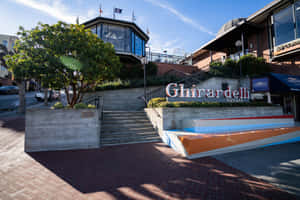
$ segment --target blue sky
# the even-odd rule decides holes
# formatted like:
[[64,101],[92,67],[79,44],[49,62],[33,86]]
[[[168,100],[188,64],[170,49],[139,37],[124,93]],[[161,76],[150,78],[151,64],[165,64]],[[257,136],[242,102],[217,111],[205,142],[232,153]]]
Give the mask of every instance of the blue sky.
[[271,0],[1,0],[0,15],[0,34],[16,34],[20,25],[28,29],[32,28],[39,22],[52,24],[60,20],[75,24],[76,17],[80,16],[80,23],[98,16],[99,5],[101,2],[104,17],[112,17],[112,13],[113,7],[123,8],[123,13],[116,15],[117,19],[127,20],[131,21],[133,9],[136,17],[136,23],[146,32],[148,27],[151,39],[149,44],[153,50],[158,51],[166,50],[171,54],[181,54],[184,52],[191,53],[210,40],[214,38],[220,27],[225,23],[231,19],[241,17],[247,17],[271,2]]

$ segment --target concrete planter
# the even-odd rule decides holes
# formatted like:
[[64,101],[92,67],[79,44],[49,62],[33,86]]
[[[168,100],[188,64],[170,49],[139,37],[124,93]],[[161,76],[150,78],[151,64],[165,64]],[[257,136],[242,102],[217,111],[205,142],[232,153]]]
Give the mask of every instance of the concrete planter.
[[152,123],[154,127],[158,130],[159,134],[162,135],[164,130],[177,129],[187,128],[185,123],[190,120],[201,119],[209,119],[228,118],[249,117],[272,116],[283,115],[282,107],[278,106],[271,106],[261,107],[257,107],[214,107],[190,108],[186,107],[178,108],[149,108],[145,109],[148,117]]
[[45,151],[60,150],[83,149],[98,148],[100,147],[100,130],[99,111],[95,109],[81,109],[77,110],[73,109],[60,109],[56,110],[42,109],[32,109],[26,111],[25,144],[25,152]]

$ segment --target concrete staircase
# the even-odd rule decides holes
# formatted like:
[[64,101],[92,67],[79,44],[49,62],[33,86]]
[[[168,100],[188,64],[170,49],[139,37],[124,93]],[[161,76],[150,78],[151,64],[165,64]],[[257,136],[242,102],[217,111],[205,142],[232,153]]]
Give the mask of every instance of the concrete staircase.
[[101,128],[101,133],[100,140],[101,146],[110,146],[114,145],[127,144],[140,143],[161,141],[159,136],[152,126],[144,111],[103,111],[103,118]]

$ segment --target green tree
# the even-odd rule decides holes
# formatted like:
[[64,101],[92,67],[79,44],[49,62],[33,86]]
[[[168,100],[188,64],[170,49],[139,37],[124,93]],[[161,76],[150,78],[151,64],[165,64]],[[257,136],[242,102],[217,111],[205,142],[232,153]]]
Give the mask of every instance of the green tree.
[[[105,43],[88,29],[85,29],[83,25],[73,24],[67,24],[59,21],[57,24],[51,25],[39,23],[33,30],[25,30],[21,27],[18,35],[20,35],[20,41],[15,45],[15,49],[19,52],[14,56],[7,56],[8,65],[12,70],[14,74],[18,74],[18,78],[22,79],[27,78],[27,73],[29,73],[29,77],[41,81],[44,88],[53,88],[58,89],[63,88],[66,94],[68,104],[72,107],[77,103],[81,102],[84,94],[87,89],[93,88],[100,82],[104,80],[112,80],[119,73],[120,67],[119,57],[115,53],[113,45],[109,43]],[[24,67],[24,60],[28,66]],[[17,72],[20,68],[23,73]],[[73,92],[69,92],[69,86]]]

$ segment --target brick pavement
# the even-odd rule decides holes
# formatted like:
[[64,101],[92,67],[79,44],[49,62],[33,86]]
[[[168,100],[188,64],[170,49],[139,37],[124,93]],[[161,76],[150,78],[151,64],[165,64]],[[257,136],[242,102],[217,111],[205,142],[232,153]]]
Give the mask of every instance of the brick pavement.
[[177,154],[171,149],[160,143],[139,144],[110,147],[100,149],[75,151],[41,152],[27,154],[23,152],[24,134],[24,120],[20,118],[0,120],[0,199],[6,200],[13,199],[27,200],[32,199],[137,199],[200,199],[211,200],[234,199],[240,200],[247,199],[280,199],[287,200],[296,199],[296,197],[258,179],[254,178],[223,163],[211,157],[207,157],[195,160],[188,160]]

